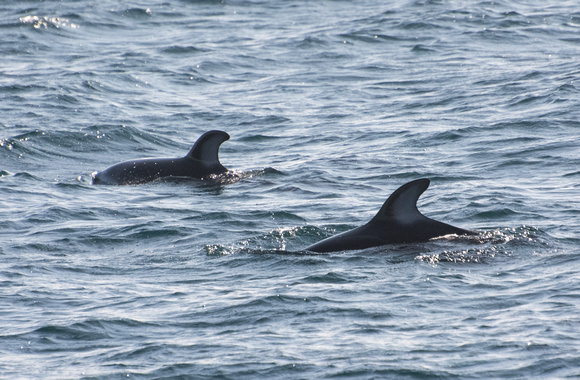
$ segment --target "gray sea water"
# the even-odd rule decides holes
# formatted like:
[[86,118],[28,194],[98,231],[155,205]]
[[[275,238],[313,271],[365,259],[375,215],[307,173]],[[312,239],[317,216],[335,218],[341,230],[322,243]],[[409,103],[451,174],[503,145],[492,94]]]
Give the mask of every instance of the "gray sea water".
[[[282,378],[512,379],[580,378],[580,9],[576,1],[455,1],[451,0],[381,1],[111,1],[2,1],[0,16],[0,377],[57,379]],[[419,200],[419,209],[427,216],[481,233],[477,239],[445,240],[315,255],[303,251],[309,244],[368,222],[395,188],[416,178],[430,178],[431,186]],[[222,163],[241,177],[239,182],[159,182],[138,186],[92,186],[90,173],[136,157],[183,157],[203,131],[221,129],[232,135],[219,152]]]

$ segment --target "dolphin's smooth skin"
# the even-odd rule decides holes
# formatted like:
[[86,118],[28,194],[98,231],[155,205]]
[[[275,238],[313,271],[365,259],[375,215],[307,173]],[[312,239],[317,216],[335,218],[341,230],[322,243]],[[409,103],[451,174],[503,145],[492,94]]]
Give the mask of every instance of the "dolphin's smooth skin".
[[205,133],[199,138],[185,157],[179,158],[160,158],[140,159],[119,163],[100,172],[92,173],[93,184],[120,185],[133,185],[142,184],[166,177],[187,177],[199,179],[214,175],[225,173],[229,171],[219,162],[218,153],[220,145],[231,137],[225,131],[213,130]]
[[429,218],[420,213],[416,204],[419,197],[428,187],[430,183],[429,179],[418,179],[402,186],[394,192],[386,201],[376,216],[367,224],[335,236],[330,237],[307,248],[305,250],[320,253],[350,250],[359,250],[382,245],[421,242],[425,242],[433,238],[448,235],[475,235],[475,232],[455,227]]

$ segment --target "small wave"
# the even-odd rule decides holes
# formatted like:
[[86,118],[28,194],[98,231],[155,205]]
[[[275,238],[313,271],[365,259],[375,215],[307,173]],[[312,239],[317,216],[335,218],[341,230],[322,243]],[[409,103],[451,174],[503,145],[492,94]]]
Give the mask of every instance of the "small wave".
[[187,55],[200,53],[207,52],[207,49],[204,49],[193,46],[191,46],[171,45],[173,46],[166,47],[160,50],[164,53],[175,55]]
[[28,180],[41,181],[41,178],[30,173],[26,172],[18,172],[16,173],[12,176],[21,180]]
[[414,45],[411,49],[412,52],[419,53],[431,53],[436,52],[436,50],[431,48],[425,47],[427,46],[420,44],[416,44],[418,45]]
[[374,43],[381,42],[384,40],[383,38],[379,39],[379,35],[377,34],[368,34],[368,32],[364,31],[360,32],[346,34],[342,34],[338,36],[342,39],[345,39],[369,43]]
[[326,284],[342,284],[347,283],[356,282],[356,280],[350,279],[349,280],[348,275],[335,272],[329,272],[325,274],[321,274],[311,275],[302,280],[301,283]]
[[253,143],[254,142],[263,142],[278,141],[283,139],[283,137],[279,136],[270,136],[261,134],[257,134],[257,135],[246,136],[239,139],[239,141],[245,142],[249,142]]
[[130,8],[121,12],[122,17],[128,17],[134,19],[145,19],[149,18],[153,16],[153,13],[150,8]]
[[532,105],[537,104],[539,105],[547,103],[552,99],[552,96],[548,94],[541,94],[535,93],[531,94],[519,95],[515,97],[508,102],[508,107],[524,107],[528,108]]
[[520,214],[520,213],[511,209],[507,207],[499,208],[487,211],[480,212],[472,216],[477,219],[488,220],[493,220],[509,218],[509,217]]
[[[251,127],[264,126],[271,127],[276,125],[285,124],[289,123],[291,121],[287,118],[282,116],[272,115],[266,116],[255,116],[249,117],[245,120],[242,121],[238,124],[241,126],[253,126]],[[258,130],[263,131],[263,128]]]
[[3,148],[11,154],[16,155],[20,158],[24,158],[36,160],[49,158],[53,159],[56,157],[66,157],[73,158],[77,157],[79,153],[83,153],[95,151],[101,151],[102,147],[98,144],[94,144],[93,137],[100,139],[107,135],[97,130],[95,134],[76,131],[58,131],[40,130],[36,129],[13,137],[0,140],[0,150]]
[[40,337],[42,343],[51,344],[59,344],[63,342],[84,342],[88,345],[93,345],[95,341],[103,339],[118,338],[119,334],[123,335],[132,328],[149,325],[146,323],[128,319],[113,319],[109,320],[101,319],[90,319],[85,321],[74,323],[68,326],[52,325],[43,326],[29,333],[23,334],[26,338]]
[[573,177],[580,176],[580,171],[574,171],[572,172],[571,172],[563,174],[563,177]]
[[295,42],[295,44],[296,48],[301,49],[312,49],[316,48],[316,49],[322,46],[328,45],[328,41],[325,41],[327,40],[312,36],[309,36]]
[[[4,94],[19,95],[25,95],[36,92],[47,93],[51,88],[40,84],[36,83],[34,84],[15,84],[0,86],[0,92]],[[20,50],[17,54],[21,54]]]
[[402,21],[404,22],[400,22],[397,26],[402,29],[405,30],[425,30],[444,29],[448,29],[440,25],[434,23],[430,23],[419,21]]

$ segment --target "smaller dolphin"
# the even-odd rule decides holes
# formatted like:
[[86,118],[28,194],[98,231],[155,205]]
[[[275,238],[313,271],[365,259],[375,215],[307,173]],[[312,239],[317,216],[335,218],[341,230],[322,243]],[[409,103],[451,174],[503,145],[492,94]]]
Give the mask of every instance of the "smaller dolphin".
[[395,244],[419,242],[425,242],[433,238],[451,234],[460,235],[475,235],[475,232],[455,227],[429,218],[420,213],[416,204],[420,196],[428,187],[430,183],[429,179],[418,179],[402,186],[394,192],[386,201],[376,216],[366,224],[362,226],[335,236],[330,237],[310,246],[305,250],[319,253],[350,250],[357,250],[389,244]]
[[213,130],[205,133],[197,140],[187,155],[181,158],[155,158],[134,160],[120,163],[99,172],[92,173],[93,184],[122,185],[133,185],[142,184],[166,177],[187,177],[199,179],[214,175],[225,173],[229,171],[219,162],[218,153],[220,145],[231,137],[225,131]]

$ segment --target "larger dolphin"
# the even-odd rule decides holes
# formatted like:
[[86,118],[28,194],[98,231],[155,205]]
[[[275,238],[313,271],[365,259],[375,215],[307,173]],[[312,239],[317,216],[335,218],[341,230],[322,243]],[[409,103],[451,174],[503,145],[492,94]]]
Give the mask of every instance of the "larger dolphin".
[[365,225],[326,239],[306,248],[306,250],[318,253],[349,250],[357,250],[394,243],[401,243],[424,242],[436,237],[447,235],[473,235],[475,232],[452,226],[429,218],[420,213],[416,205],[418,198],[428,187],[431,182],[427,179],[418,179],[402,186],[389,197],[375,217]]
[[92,173],[93,184],[124,185],[131,185],[142,184],[166,177],[187,177],[200,179],[210,176],[225,173],[229,171],[219,162],[218,153],[220,145],[231,137],[226,132],[215,130],[205,133],[199,138],[185,157],[179,158],[155,158],[134,160],[120,163],[100,172]]

